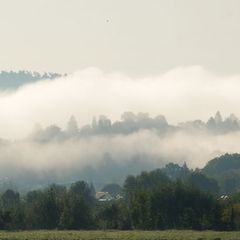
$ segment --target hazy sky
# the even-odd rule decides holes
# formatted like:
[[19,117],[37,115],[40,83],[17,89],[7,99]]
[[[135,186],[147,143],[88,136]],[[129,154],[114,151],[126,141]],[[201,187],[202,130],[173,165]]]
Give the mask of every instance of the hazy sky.
[[24,69],[45,71],[72,72],[88,67],[97,67],[106,71],[117,71],[142,76],[155,75],[179,66],[199,65],[218,73],[239,73],[240,63],[240,1],[236,0],[136,0],[33,0],[0,0],[0,27],[1,31],[0,52],[0,69]]

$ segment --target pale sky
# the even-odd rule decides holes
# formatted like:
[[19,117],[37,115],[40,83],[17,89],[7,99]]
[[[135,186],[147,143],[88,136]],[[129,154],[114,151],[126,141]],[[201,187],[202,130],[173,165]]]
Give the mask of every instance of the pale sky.
[[148,76],[158,74],[180,66],[199,65],[216,73],[235,74],[240,72],[240,1],[236,0],[129,0],[14,0],[0,0],[0,23],[1,35],[0,46],[0,69],[22,69],[44,71],[67,72],[74,72],[89,67],[96,67],[105,71],[116,71],[125,73],[129,75]]

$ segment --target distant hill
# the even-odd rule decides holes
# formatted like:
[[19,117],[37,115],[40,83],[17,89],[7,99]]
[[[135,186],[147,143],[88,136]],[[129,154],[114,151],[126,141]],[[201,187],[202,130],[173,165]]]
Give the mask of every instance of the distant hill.
[[16,89],[26,84],[34,82],[45,79],[53,79],[59,77],[61,77],[61,74],[55,73],[42,73],[26,71],[16,71],[18,72],[10,71],[1,71],[0,74],[0,89],[5,89],[3,90],[10,89]]
[[234,153],[236,154],[226,154],[219,157],[213,159],[209,161],[205,167],[203,168],[201,172],[206,175],[215,178],[218,182],[222,192],[223,193],[229,194],[235,192],[239,192],[240,190],[240,154]]
[[233,170],[240,170],[240,154],[237,153],[233,154],[228,154],[228,153],[213,159],[209,161],[205,167],[202,170],[205,174],[215,176],[221,175]]

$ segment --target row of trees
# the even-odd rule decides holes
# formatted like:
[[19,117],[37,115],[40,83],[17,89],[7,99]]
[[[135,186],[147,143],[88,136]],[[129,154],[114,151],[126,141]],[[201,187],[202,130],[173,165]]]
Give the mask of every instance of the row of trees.
[[94,190],[89,187],[87,183],[81,181],[74,183],[68,190],[66,187],[58,185],[52,185],[45,189],[41,190],[31,191],[21,198],[19,194],[11,190],[7,190],[1,197],[1,204],[0,223],[1,229],[53,229],[57,228],[68,229],[84,229],[91,228],[93,225],[92,211],[95,205]]
[[24,195],[22,195],[12,190],[8,190],[1,195],[0,220],[0,229],[106,229],[142,229],[146,230],[167,229],[196,229],[200,230],[204,229],[231,230],[240,228],[240,195],[235,195],[229,198],[219,198],[216,194],[214,195],[207,191],[200,190],[196,185],[187,183],[183,181],[170,179],[167,175],[160,170],[148,172],[144,172],[137,176],[128,176],[124,184],[123,191],[124,198],[107,202],[98,202],[95,198],[95,191],[93,186],[81,181],[72,184],[69,188],[59,185],[52,185],[44,189],[40,190],[31,191]]
[[177,125],[169,125],[166,119],[163,115],[159,115],[155,117],[150,117],[148,113],[141,113],[135,114],[132,112],[124,112],[121,117],[121,120],[113,122],[108,117],[104,115],[100,115],[98,119],[93,118],[92,123],[79,128],[77,121],[74,116],[71,116],[68,122],[65,131],[56,125],[51,125],[43,129],[40,125],[37,125],[31,137],[32,140],[40,142],[45,142],[57,140],[65,140],[74,137],[84,137],[96,135],[117,134],[130,134],[144,129],[147,130],[157,130],[158,134],[163,134],[167,132],[171,132],[181,130],[187,131],[195,129],[196,130],[202,130],[206,131],[210,133],[221,134],[234,131],[240,131],[240,120],[236,116],[232,114],[228,118],[223,119],[219,111],[216,113],[215,117],[212,117],[206,122],[199,120],[184,122]]
[[32,140],[39,142],[45,142],[57,140],[65,140],[74,137],[85,137],[94,135],[117,134],[130,134],[138,131],[142,129],[156,129],[161,130],[161,133],[164,133],[170,127],[167,122],[163,115],[159,115],[154,118],[149,117],[148,113],[139,113],[136,115],[131,112],[124,112],[121,117],[121,121],[112,122],[109,118],[101,114],[98,119],[93,118],[92,123],[79,128],[77,121],[74,116],[71,116],[68,122],[65,131],[56,125],[51,125],[43,129],[40,125],[36,125],[34,131],[31,136],[30,136]]

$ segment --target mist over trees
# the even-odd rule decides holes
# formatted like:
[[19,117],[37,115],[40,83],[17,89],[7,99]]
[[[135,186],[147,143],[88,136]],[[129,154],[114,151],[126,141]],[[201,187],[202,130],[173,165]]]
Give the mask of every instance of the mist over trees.
[[[170,178],[174,179],[171,174],[178,172],[178,178],[185,174],[185,168],[178,171],[178,167],[186,163],[191,168],[202,168],[209,160],[226,152],[240,152],[237,142],[239,138],[239,120],[232,115],[224,119],[219,112],[205,122],[199,120],[172,125],[168,123],[163,115],[152,117],[145,113],[138,113],[126,112],[122,114],[121,120],[113,121],[104,115],[94,119],[91,124],[82,127],[78,125],[77,117],[71,116],[64,128],[53,124],[45,127],[37,124],[31,134],[24,139],[12,141],[2,139],[0,143],[0,189],[6,189],[8,185],[15,189],[27,190],[39,187],[46,186],[50,181],[61,184],[75,181],[80,178],[86,181],[93,182],[99,189],[109,183],[115,183],[122,184],[126,176],[130,174],[137,174],[144,170],[148,171],[158,168],[162,168],[171,162],[172,166],[165,169],[168,173]],[[222,190],[226,182],[219,185]],[[192,178],[202,178],[200,174]],[[214,187],[214,183],[208,183],[210,187]],[[228,186],[232,180],[230,177]]]
[[73,116],[71,116],[67,125],[66,129],[62,129],[56,125],[51,125],[43,128],[39,125],[37,126],[31,136],[33,140],[41,142],[56,140],[62,140],[74,137],[85,137],[99,135],[112,135],[121,134],[126,135],[145,130],[150,130],[157,131],[158,135],[163,135],[169,133],[181,131],[205,131],[212,134],[225,134],[233,132],[238,132],[240,129],[240,120],[233,114],[223,119],[219,110],[214,117],[210,117],[208,121],[204,122],[200,120],[197,120],[180,123],[177,125],[172,125],[168,124],[167,120],[163,115],[159,115],[155,117],[150,117],[148,113],[141,113],[135,114],[132,112],[124,112],[121,117],[121,120],[112,122],[107,116],[103,115],[99,116],[99,118],[94,117],[91,124],[86,125],[82,127],[79,127],[76,118]]
[[106,116],[102,115],[97,119],[94,117],[91,124],[79,128],[76,118],[73,116],[71,116],[68,122],[65,130],[63,130],[59,127],[55,125],[50,125],[43,129],[40,125],[36,126],[35,130],[31,136],[33,140],[42,142],[54,140],[62,140],[67,139],[73,137],[85,137],[97,135],[120,134],[130,134],[142,130],[153,130],[155,129],[160,131],[163,133],[172,128],[167,122],[164,116],[162,115],[157,116],[154,118],[149,117],[149,114],[145,113],[141,113],[135,114],[131,112],[126,112],[122,114],[120,121],[113,122]]

